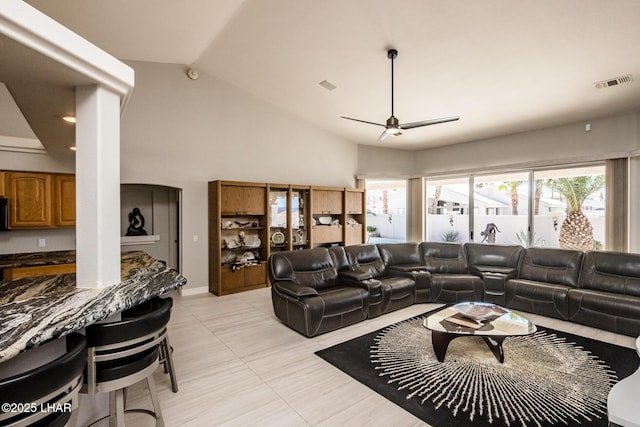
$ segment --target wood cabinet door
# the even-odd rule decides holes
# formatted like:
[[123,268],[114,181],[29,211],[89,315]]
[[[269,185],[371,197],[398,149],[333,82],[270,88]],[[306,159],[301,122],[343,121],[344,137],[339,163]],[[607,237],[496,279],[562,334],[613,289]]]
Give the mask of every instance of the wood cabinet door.
[[321,190],[312,190],[312,214],[325,214],[327,210],[326,205],[327,207],[327,191]]
[[221,185],[220,198],[221,214],[241,214],[244,210],[244,204],[243,200],[244,196],[243,187],[237,186]]
[[351,214],[363,214],[363,192],[347,191],[346,194],[346,213]]
[[338,226],[316,226],[312,227],[313,239],[313,244],[332,243],[342,243],[343,239],[343,231],[342,227]]
[[343,211],[343,192],[335,190],[313,190],[312,197],[313,211],[312,213],[317,215],[328,214],[341,214]]
[[327,191],[327,209],[328,213],[333,214],[341,214],[343,211],[343,191]]
[[6,189],[6,179],[5,181],[6,172],[4,172],[0,171],[0,196],[5,197],[6,197],[7,194]]
[[55,175],[55,198],[54,202],[55,216],[55,225],[60,226],[75,226],[76,214],[76,206],[75,175]]
[[345,231],[345,245],[351,245],[360,244],[364,243],[363,238],[363,224],[357,224],[355,225],[347,225]]
[[244,187],[244,208],[243,212],[249,214],[260,215],[264,215],[266,212],[266,188],[260,187]]
[[244,278],[245,282],[244,285],[248,287],[253,286],[258,286],[266,284],[266,265],[264,264],[253,266],[247,266],[243,268],[244,272]]
[[9,180],[8,193],[10,208],[10,227],[16,228],[25,227],[50,227],[53,225],[51,208],[51,199],[52,175],[48,174],[14,172],[10,172],[8,176]]

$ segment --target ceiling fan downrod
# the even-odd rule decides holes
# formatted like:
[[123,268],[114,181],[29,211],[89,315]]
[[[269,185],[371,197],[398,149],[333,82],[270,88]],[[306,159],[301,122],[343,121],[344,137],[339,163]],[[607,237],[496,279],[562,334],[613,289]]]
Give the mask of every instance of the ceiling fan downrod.
[[391,116],[394,117],[394,61],[396,57],[397,59],[398,51],[395,49],[389,49],[387,55],[388,57],[391,61]]

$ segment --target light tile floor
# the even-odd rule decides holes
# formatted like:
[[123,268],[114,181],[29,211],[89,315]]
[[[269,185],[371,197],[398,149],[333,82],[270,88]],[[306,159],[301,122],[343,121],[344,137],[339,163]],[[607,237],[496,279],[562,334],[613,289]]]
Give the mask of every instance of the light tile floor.
[[[314,352],[370,332],[441,306],[437,304],[419,304],[313,338],[307,338],[283,325],[273,314],[269,287],[253,291],[220,297],[211,295],[175,296],[169,332],[180,390],[177,394],[171,392],[169,378],[159,368],[155,376],[166,426],[422,426],[426,424],[316,356]],[[536,324],[632,348],[635,343],[633,338],[549,318],[522,313]],[[138,385],[131,388],[128,399],[129,407],[148,406],[146,386]],[[127,415],[127,425],[142,427],[155,425],[149,416]]]

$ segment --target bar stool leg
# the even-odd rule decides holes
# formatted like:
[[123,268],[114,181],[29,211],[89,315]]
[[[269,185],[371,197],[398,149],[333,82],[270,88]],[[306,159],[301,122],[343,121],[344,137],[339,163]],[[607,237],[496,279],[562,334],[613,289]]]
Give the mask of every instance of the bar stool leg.
[[164,422],[155,385],[155,382],[152,375],[147,376],[147,382],[153,406],[156,419],[156,427],[164,427]]
[[165,373],[169,373],[172,386],[172,391],[176,394],[178,391],[178,385],[172,357],[172,350],[169,342],[169,338],[167,334],[161,344],[162,352],[165,355],[164,360]]
[[114,392],[115,396],[116,418],[115,416],[116,426],[119,427],[125,427],[124,414],[124,389],[119,389]]

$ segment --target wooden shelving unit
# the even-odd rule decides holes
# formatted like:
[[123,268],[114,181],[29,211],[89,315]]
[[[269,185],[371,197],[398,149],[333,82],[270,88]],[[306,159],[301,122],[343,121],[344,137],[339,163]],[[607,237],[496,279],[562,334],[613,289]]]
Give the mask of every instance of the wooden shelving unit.
[[289,184],[225,181],[213,181],[209,184],[209,291],[217,295],[223,295],[268,286],[266,263],[271,254],[281,251],[299,250],[313,247],[365,243],[365,206],[364,189],[337,187],[319,187]]

